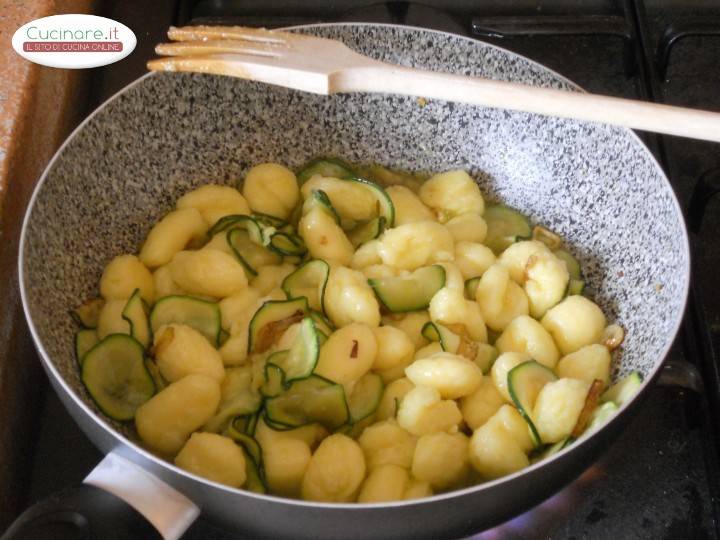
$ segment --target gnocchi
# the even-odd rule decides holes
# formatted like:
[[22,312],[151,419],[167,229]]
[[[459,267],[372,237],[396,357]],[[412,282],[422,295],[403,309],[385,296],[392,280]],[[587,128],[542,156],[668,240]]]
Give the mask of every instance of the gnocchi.
[[[425,181],[375,166],[361,171],[379,171],[372,184],[338,159],[319,159],[296,173],[277,163],[264,163],[249,169],[241,187],[208,184],[188,192],[150,230],[138,254],[119,254],[106,265],[99,283],[99,295],[75,311],[94,347],[77,347],[82,379],[101,410],[118,421],[132,419],[142,444],[187,471],[231,487],[314,501],[374,503],[422,498],[506,475],[528,466],[541,446],[570,441],[582,431],[599,387],[610,386],[613,350],[622,343],[623,329],[609,324],[600,307],[583,295],[582,269],[552,232],[532,236],[528,219],[502,204],[487,206],[479,186],[464,170],[442,172]],[[108,366],[118,358],[135,369],[122,382]]]

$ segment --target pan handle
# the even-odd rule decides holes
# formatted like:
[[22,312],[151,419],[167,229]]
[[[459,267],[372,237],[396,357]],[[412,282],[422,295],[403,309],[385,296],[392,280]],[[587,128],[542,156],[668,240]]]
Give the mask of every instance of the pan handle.
[[61,491],[34,505],[21,514],[2,536],[0,540],[34,540],[43,539],[92,540],[96,539],[119,540],[130,538],[178,540],[199,515],[199,508],[182,494],[135,464],[115,453],[109,453],[80,485]]

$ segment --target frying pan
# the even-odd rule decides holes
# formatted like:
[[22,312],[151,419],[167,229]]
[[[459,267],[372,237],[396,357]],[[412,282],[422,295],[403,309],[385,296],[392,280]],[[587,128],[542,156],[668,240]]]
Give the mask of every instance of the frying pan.
[[[20,539],[29,522],[38,528],[61,510],[83,517],[96,532],[111,523],[103,537],[123,537],[118,500],[125,500],[168,538],[178,538],[198,511],[240,534],[254,537],[333,538],[456,538],[497,524],[543,500],[588,468],[626,425],[631,412],[655,378],[680,324],[689,285],[689,248],[682,215],[669,183],[646,147],[627,129],[430,100],[426,103],[407,97],[362,94],[317,96],[236,79],[194,74],[153,74],[142,77],[109,100],[80,125],[58,151],[39,182],[26,215],[20,253],[21,289],[25,312],[47,374],[66,407],[90,439],[109,456],[85,484],[30,511],[6,535]],[[131,426],[111,421],[97,410],[81,383],[73,353],[74,324],[67,310],[93,295],[104,265],[116,254],[134,252],[154,221],[171,209],[180,194],[208,182],[236,185],[251,165],[273,160],[295,168],[315,155],[336,155],[352,161],[385,164],[409,170],[441,171],[456,168],[468,169],[490,199],[501,200],[562,235],[581,263],[588,282],[608,318],[625,327],[627,336],[614,364],[614,379],[637,369],[645,378],[640,392],[603,428],[545,461],[495,481],[417,501],[362,505],[309,503],[231,489],[185,472],[141,448]],[[542,66],[500,48],[450,34],[390,25],[341,24],[300,27],[295,30],[339,39],[368,56],[398,64],[578,91],[577,86]],[[111,504],[100,504],[106,490],[115,494]]]

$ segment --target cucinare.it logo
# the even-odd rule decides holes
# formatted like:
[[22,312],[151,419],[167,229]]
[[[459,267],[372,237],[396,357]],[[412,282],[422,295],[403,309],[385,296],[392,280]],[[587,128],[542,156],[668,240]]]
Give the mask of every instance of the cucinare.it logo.
[[29,22],[18,29],[12,37],[12,46],[18,54],[32,62],[51,67],[76,69],[103,66],[123,59],[133,51],[136,45],[136,37],[128,27],[114,20],[93,15],[75,14],[66,14],[46,17]]

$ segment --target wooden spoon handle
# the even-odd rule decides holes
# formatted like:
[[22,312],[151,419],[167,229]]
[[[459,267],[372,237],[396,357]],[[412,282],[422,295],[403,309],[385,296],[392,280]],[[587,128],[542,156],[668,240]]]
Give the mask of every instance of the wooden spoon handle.
[[360,66],[339,71],[332,75],[330,83],[331,92],[350,92],[354,91],[392,93],[461,102],[482,106],[501,108],[628,127],[636,129],[711,141],[720,142],[720,113],[585,93],[529,86],[515,83],[418,70],[383,64],[377,64],[370,66]]

